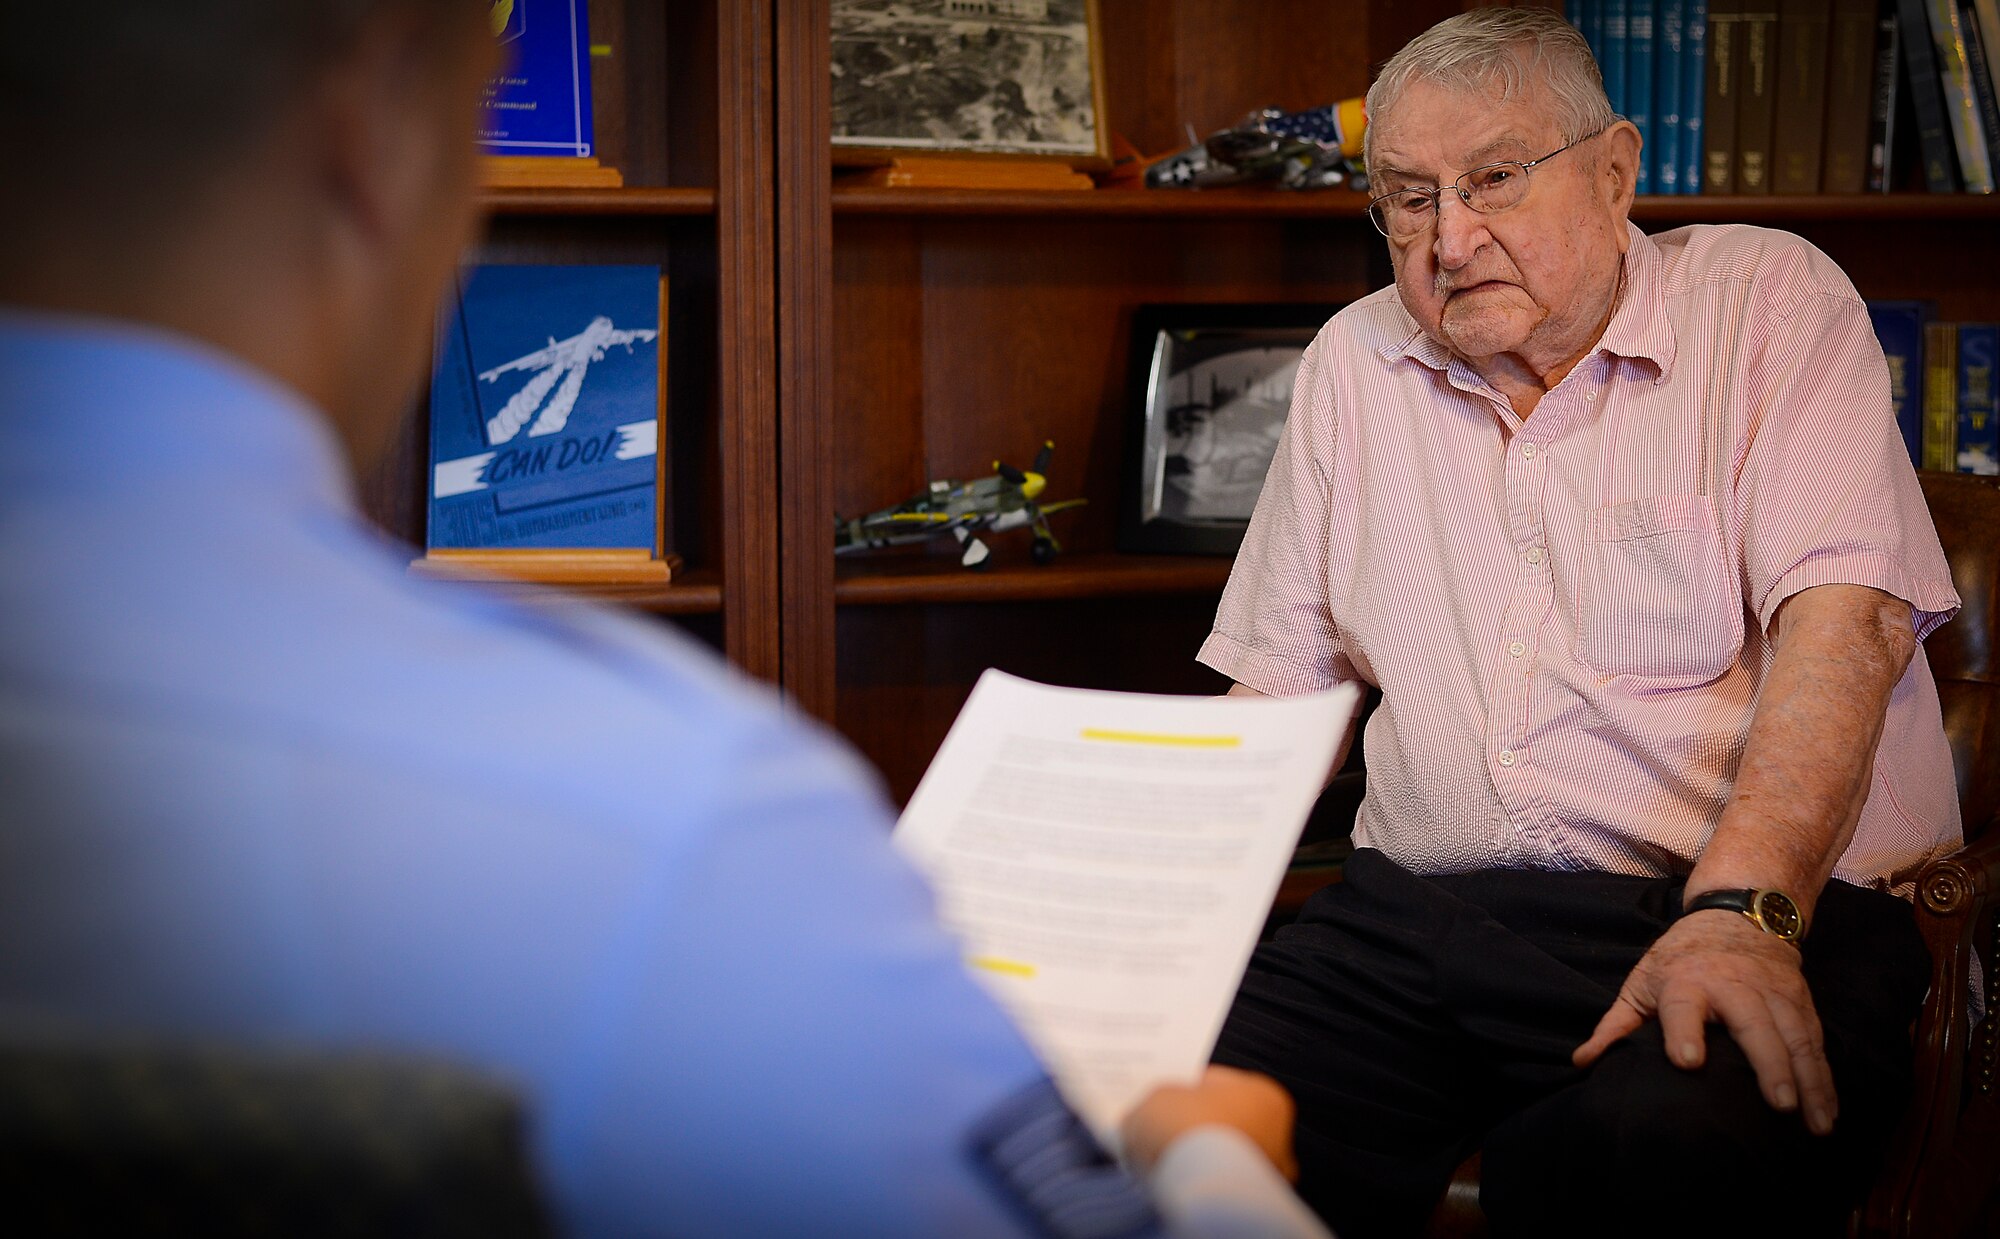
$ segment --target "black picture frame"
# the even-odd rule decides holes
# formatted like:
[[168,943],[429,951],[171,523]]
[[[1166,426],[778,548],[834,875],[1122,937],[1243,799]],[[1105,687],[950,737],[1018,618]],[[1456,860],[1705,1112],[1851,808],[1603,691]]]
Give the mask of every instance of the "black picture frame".
[[1133,313],[1128,382],[1128,414],[1119,518],[1118,547],[1125,552],[1233,555],[1238,549],[1290,405],[1291,382],[1305,349],[1340,303],[1184,304],[1138,306]]

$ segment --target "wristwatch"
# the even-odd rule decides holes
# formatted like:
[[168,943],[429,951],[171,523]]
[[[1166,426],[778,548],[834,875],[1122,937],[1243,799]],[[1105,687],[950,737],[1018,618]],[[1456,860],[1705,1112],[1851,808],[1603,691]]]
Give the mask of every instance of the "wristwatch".
[[1794,900],[1783,892],[1773,889],[1719,889],[1702,892],[1685,901],[1682,915],[1708,909],[1721,909],[1740,913],[1764,931],[1796,945],[1805,932],[1804,918]]

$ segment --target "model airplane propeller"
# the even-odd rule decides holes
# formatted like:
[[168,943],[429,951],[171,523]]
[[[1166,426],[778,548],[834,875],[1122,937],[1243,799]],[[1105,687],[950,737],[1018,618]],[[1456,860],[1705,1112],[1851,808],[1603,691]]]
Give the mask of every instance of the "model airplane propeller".
[[1037,501],[1046,486],[1045,472],[1053,449],[1053,442],[1045,442],[1027,471],[996,461],[994,475],[969,481],[933,480],[925,492],[903,503],[847,521],[836,517],[835,554],[846,554],[866,549],[920,543],[948,534],[961,546],[960,564],[968,568],[984,568],[990,561],[990,550],[979,534],[1029,527],[1035,532],[1030,554],[1036,564],[1048,564],[1061,547],[1046,522],[1047,514],[1086,503],[1082,498],[1044,504]]

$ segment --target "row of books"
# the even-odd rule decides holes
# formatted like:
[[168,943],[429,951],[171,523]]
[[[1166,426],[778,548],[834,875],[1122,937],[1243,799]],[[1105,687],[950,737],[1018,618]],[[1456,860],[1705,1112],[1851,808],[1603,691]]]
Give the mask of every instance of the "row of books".
[[1920,468],[1993,475],[2000,474],[2000,402],[1996,401],[1995,362],[2000,353],[2000,324],[1937,322],[1934,303],[1923,301],[1869,301],[1869,312],[1889,367],[1893,408],[1913,462]]
[[1995,162],[2000,159],[2000,0],[1567,0],[1565,15],[1582,31],[1596,55],[1613,109],[1639,127],[1646,143],[1638,193],[1791,194],[1880,192],[1892,189],[1897,145],[1914,128],[1926,185],[1932,192],[1995,192]]

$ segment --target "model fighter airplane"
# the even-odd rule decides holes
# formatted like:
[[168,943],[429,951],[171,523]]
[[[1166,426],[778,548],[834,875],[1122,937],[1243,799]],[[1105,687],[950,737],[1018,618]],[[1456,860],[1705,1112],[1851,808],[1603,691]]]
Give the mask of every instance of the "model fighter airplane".
[[1031,469],[1024,471],[996,460],[994,475],[969,481],[934,480],[922,494],[896,506],[844,521],[836,517],[835,550],[838,555],[874,548],[921,543],[948,533],[961,547],[960,563],[967,568],[980,569],[990,562],[990,550],[978,534],[1030,527],[1035,532],[1030,554],[1036,564],[1048,564],[1061,547],[1046,522],[1047,514],[1086,503],[1082,498],[1050,503],[1037,502],[1046,484],[1045,472],[1053,449],[1052,442],[1044,442]]

